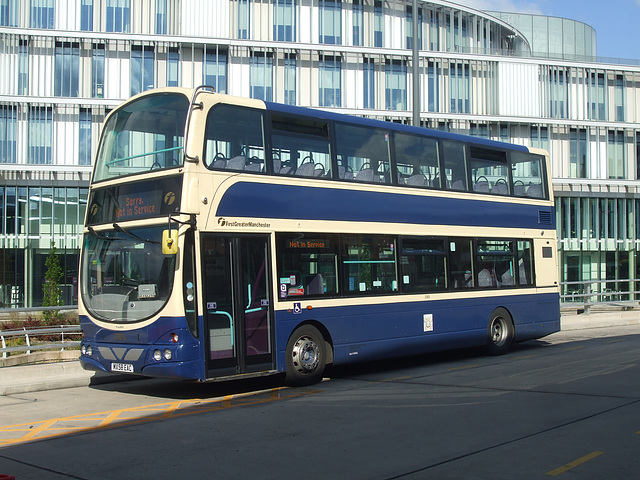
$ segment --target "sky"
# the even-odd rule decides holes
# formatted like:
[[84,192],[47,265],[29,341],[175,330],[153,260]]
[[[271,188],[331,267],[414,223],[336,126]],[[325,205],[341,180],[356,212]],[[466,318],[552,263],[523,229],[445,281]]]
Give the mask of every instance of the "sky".
[[640,0],[449,0],[455,3],[468,6],[480,10],[491,10],[495,11],[529,13],[566,18],[580,21],[589,25],[596,30],[597,46],[597,56],[640,60],[640,41],[636,36],[640,29]]

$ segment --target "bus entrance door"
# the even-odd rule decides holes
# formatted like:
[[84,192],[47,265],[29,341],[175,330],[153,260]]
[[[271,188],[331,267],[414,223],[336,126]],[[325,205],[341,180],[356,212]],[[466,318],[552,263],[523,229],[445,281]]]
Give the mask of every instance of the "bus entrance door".
[[208,378],[262,371],[274,370],[273,341],[273,331],[269,283],[270,275],[269,248],[269,238],[263,235],[235,237],[226,237],[203,233],[202,240],[205,314],[205,332],[207,360],[207,374]]

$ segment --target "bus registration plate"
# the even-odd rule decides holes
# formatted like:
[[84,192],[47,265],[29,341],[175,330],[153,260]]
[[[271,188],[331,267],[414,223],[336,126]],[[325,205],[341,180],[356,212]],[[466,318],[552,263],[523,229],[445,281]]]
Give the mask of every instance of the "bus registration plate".
[[132,364],[115,363],[111,363],[111,371],[115,372],[119,372],[134,373],[134,368]]

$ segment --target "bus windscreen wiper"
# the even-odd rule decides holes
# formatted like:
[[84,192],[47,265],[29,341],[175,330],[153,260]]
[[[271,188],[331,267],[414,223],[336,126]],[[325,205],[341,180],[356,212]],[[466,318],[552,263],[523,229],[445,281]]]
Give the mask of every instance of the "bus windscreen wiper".
[[125,229],[116,223],[114,221],[113,226],[113,227],[117,232],[122,233],[126,235],[131,238],[147,243],[152,244],[162,244],[160,243],[162,242],[149,239],[145,239]]
[[94,228],[88,225],[87,229],[90,235],[102,240],[106,240],[111,241],[115,240],[115,238],[104,235],[102,232],[96,232]]

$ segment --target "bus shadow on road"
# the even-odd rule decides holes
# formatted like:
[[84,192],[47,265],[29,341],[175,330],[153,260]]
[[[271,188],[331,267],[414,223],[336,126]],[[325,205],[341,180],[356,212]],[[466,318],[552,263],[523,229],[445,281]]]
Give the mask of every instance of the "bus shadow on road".
[[[447,370],[452,370],[504,364],[529,356],[545,352],[551,354],[561,353],[567,349],[587,348],[595,342],[613,343],[633,339],[635,335],[621,335],[572,339],[560,343],[546,339],[531,340],[514,344],[506,355],[494,356],[487,354],[486,348],[479,347],[449,350],[363,362],[359,362],[340,366],[328,366],[325,372],[325,380],[341,380],[388,381],[399,378],[437,374]],[[143,395],[160,399],[184,400],[199,399],[208,400],[239,395],[249,395],[271,391],[275,392],[284,390],[303,391],[305,387],[288,389],[285,383],[284,373],[268,376],[213,382],[193,382],[181,380],[141,377],[119,377],[129,380],[93,385],[89,387],[98,390],[111,391],[135,395]],[[305,388],[317,389],[318,385]]]
[[[207,399],[286,388],[284,373],[266,376],[215,382],[192,382],[183,380],[142,377],[132,377],[120,376],[116,382],[92,384],[91,389],[119,392],[127,394],[150,396],[156,398],[182,400],[198,398]],[[508,361],[509,356],[550,345],[543,340],[534,340],[514,345],[505,357],[494,357],[487,354],[485,348],[468,348],[443,351],[407,356],[395,357],[379,360],[355,363],[336,367],[329,365],[325,372],[325,380],[350,379],[357,379],[362,376],[393,377],[400,375],[410,374],[412,370],[429,366],[453,368],[471,362],[490,363],[502,358]]]
[[100,384],[91,386],[92,389],[118,392],[136,395],[136,394],[165,399],[175,399],[180,400],[197,398],[208,399],[275,389],[284,387],[284,375],[271,375],[273,376],[258,377],[243,379],[237,379],[221,382],[193,382],[184,380],[143,377],[133,377],[127,381]]

